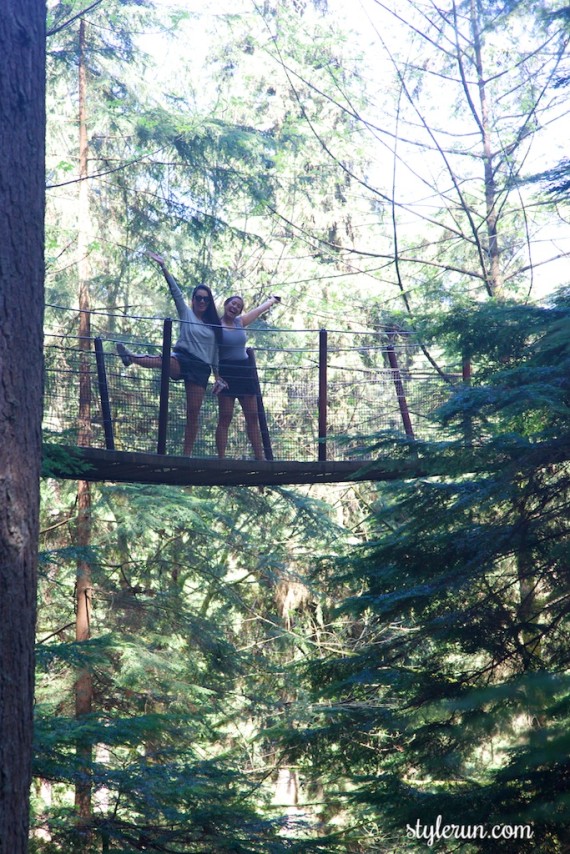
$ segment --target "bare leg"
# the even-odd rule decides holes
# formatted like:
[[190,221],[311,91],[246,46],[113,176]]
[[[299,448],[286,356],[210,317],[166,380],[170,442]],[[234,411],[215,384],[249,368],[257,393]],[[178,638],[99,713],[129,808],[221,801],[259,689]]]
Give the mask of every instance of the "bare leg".
[[257,399],[255,395],[244,395],[239,397],[240,402],[246,422],[246,431],[254,452],[254,456],[256,460],[264,460],[264,455],[262,441],[260,431],[257,404]]
[[[152,356],[144,354],[136,354],[123,345],[118,343],[117,350],[122,360],[125,365],[134,364],[145,368],[158,369],[162,369],[162,355]],[[175,380],[180,378],[180,364],[177,358],[171,355],[170,362],[170,378]]]
[[205,388],[193,383],[185,382],[186,398],[187,403],[186,412],[187,417],[186,422],[184,446],[184,455],[191,455],[198,430],[199,422],[199,414],[205,392]]
[[[162,356],[134,355],[132,358],[133,363],[146,368],[151,368],[162,369]],[[171,379],[176,380],[180,378],[180,364],[176,358],[173,355],[170,359],[170,369],[169,373]]]
[[223,395],[218,395],[219,415],[216,431],[216,445],[219,458],[224,458],[227,444],[228,431],[233,415],[235,402],[235,398]]

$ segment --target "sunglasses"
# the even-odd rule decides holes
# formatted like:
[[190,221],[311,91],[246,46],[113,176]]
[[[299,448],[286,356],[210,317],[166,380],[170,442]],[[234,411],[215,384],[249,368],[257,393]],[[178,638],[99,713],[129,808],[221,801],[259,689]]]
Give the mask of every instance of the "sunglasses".
[[208,296],[198,295],[194,295],[193,299],[197,302],[202,303],[208,304],[210,301],[210,297]]

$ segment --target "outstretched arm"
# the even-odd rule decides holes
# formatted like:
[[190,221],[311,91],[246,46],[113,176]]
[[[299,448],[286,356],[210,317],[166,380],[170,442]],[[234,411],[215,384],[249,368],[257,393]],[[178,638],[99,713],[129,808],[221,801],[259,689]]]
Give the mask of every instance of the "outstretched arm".
[[164,257],[158,253],[151,251],[147,251],[146,254],[150,259],[154,261],[162,268],[166,268],[166,263]]
[[167,268],[165,260],[162,255],[150,251],[146,253],[149,258],[157,263],[161,269],[164,276],[168,284],[170,292],[174,300],[179,315],[181,317],[187,306],[181,290],[175,278],[170,273]]
[[239,316],[243,327],[247,326],[256,319],[267,311],[276,304],[280,303],[281,298],[275,295],[273,295],[263,303],[255,308]]

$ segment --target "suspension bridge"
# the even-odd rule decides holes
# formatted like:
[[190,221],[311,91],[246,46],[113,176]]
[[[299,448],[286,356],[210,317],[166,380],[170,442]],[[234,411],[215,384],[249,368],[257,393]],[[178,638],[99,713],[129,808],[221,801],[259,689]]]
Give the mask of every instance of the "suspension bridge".
[[391,328],[362,331],[352,330],[249,328],[250,357],[258,379],[258,407],[265,460],[253,460],[246,434],[243,416],[237,402],[225,459],[217,459],[214,438],[217,419],[217,398],[207,390],[201,410],[199,434],[191,458],[182,454],[186,409],[184,383],[170,381],[167,372],[123,365],[117,354],[116,343],[123,342],[136,352],[161,354],[170,353],[173,320],[97,312],[81,313],[65,308],[49,306],[45,346],[44,470],[47,475],[84,480],[186,485],[270,485],[338,482],[354,480],[389,480],[422,475],[418,462],[375,458],[372,436],[382,432],[412,440],[434,438],[433,412],[465,378],[460,372],[437,370],[427,360],[414,336]]

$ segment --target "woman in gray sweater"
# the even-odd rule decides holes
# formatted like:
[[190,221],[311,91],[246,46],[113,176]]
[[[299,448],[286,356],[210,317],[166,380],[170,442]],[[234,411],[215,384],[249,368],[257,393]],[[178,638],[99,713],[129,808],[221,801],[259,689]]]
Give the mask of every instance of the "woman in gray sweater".
[[[191,306],[187,305],[176,279],[169,273],[163,256],[149,251],[148,256],[159,265],[167,282],[181,322],[179,336],[170,358],[170,377],[175,380],[184,379],[186,395],[186,423],[184,445],[184,455],[191,455],[198,429],[199,414],[210,374],[212,371],[215,378],[214,393],[228,386],[220,377],[218,351],[221,340],[221,322],[216,310],[211,290],[206,285],[199,285],[192,291]],[[161,369],[163,357],[135,353],[119,342],[116,349],[124,365],[136,364],[146,368]]]

